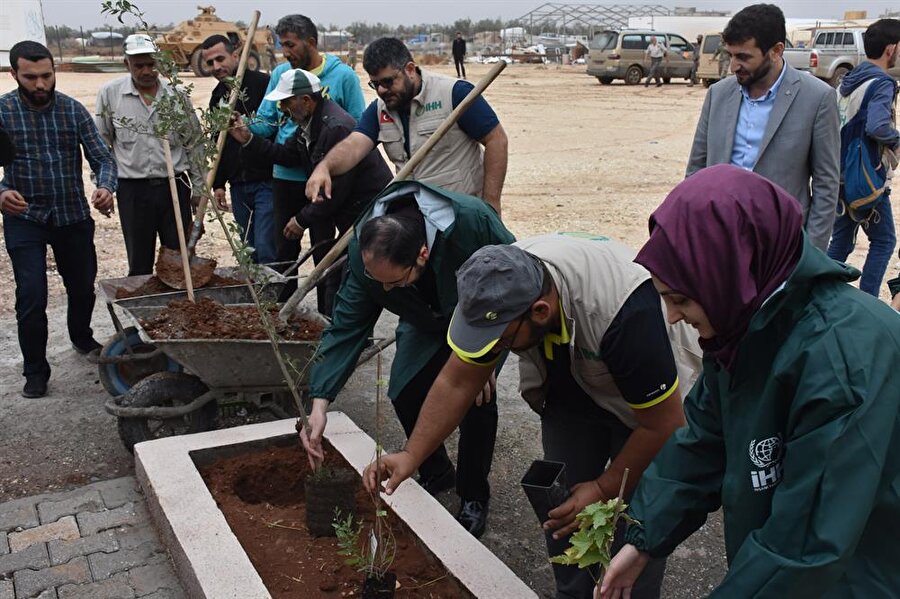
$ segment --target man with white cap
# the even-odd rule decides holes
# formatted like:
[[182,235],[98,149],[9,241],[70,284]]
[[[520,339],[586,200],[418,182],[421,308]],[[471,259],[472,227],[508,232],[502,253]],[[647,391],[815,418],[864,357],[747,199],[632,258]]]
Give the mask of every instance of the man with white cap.
[[[242,160],[260,160],[288,167],[300,167],[310,173],[332,147],[348,136],[355,128],[356,120],[335,102],[323,96],[321,80],[315,75],[302,69],[291,69],[282,74],[273,90],[265,96],[266,100],[279,103],[281,109],[296,125],[296,133],[282,144],[252,134],[248,128],[242,126],[240,115],[236,115],[236,127],[231,128],[231,135],[242,145]],[[309,228],[312,245],[335,238],[335,227],[341,234],[349,228],[367,205],[391,180],[390,170],[378,151],[373,149],[364,159],[344,175],[335,178],[331,202],[324,203],[304,203],[278,234],[289,240],[299,240]],[[325,284],[317,287],[319,312],[331,317],[334,298],[341,281],[341,271],[335,271],[326,279]],[[312,254],[316,263],[329,251],[330,245],[325,244]]]
[[[645,269],[633,262],[634,251],[603,236],[555,234],[523,240],[509,246],[487,246],[475,252],[457,272],[458,301],[446,338],[454,352],[429,392],[404,451],[381,458],[382,474],[390,476],[385,488],[388,495],[413,471],[420,460],[448,435],[472,402],[476,389],[490,377],[493,365],[507,349],[519,354],[520,393],[541,418],[544,459],[565,463],[572,495],[549,513],[550,519],[543,523],[550,556],[561,554],[569,544],[569,535],[578,528],[573,517],[590,503],[617,497],[626,467],[629,471],[624,494],[628,496],[647,466],[674,430],[685,424],[681,399],[699,373],[701,353],[695,337],[684,323],[667,325],[660,300]],[[558,597],[590,597],[595,584],[589,572],[573,566],[553,565]],[[658,597],[666,562],[658,560],[646,570],[632,597]],[[375,466],[370,464],[363,479],[371,491],[377,486]]]
[[[111,148],[118,167],[117,203],[128,258],[129,276],[151,274],[155,260],[157,235],[162,245],[178,251],[179,244],[168,179],[168,174],[162,142],[152,134],[159,121],[157,102],[162,97],[177,93],[198,134],[200,129],[188,97],[160,77],[156,67],[155,53],[157,49],[151,38],[144,34],[133,34],[126,38],[124,44],[124,63],[130,74],[105,83],[99,91],[96,103],[96,120],[99,131]],[[197,200],[204,185],[202,168],[203,147],[187,147],[189,135],[182,131],[171,131],[169,138],[180,203],[180,215],[186,231],[190,231],[192,191]]]

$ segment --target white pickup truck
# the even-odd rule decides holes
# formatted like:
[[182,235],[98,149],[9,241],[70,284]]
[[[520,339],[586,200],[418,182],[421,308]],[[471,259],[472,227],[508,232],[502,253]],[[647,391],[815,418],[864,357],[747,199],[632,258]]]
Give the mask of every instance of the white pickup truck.
[[[785,49],[784,58],[795,68],[806,71],[837,88],[846,74],[866,58],[864,48],[862,35],[865,31],[865,27],[845,27],[843,28],[821,28],[816,31],[810,47]],[[900,66],[890,70],[890,74],[896,77],[900,74]]]

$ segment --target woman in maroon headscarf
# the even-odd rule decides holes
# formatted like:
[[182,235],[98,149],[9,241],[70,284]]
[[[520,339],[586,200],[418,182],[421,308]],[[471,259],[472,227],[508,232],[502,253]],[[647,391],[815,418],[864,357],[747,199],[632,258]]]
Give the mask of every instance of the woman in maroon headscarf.
[[900,533],[900,318],[887,305],[847,284],[859,276],[858,270],[829,259],[804,238],[799,203],[767,179],[735,167],[722,165],[702,170],[680,184],[650,218],[650,238],[635,259],[650,271],[672,322],[684,320],[696,328],[705,352],[704,372],[685,401],[687,426],[677,431],[644,474],[632,500],[631,514],[643,524],[629,527],[626,547],[614,558],[597,594],[605,598],[625,597],[649,557],[663,557],[702,525],[708,513],[723,507],[729,570],[712,597],[897,597],[900,592],[900,571],[895,552]]

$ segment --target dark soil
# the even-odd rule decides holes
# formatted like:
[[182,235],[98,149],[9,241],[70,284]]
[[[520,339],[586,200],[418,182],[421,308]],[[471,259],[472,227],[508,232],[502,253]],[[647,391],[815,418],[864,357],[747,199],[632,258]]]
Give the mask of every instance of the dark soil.
[[[145,283],[133,290],[125,287],[120,287],[116,289],[116,299],[121,299],[166,293],[178,291],[162,282],[158,277],[154,275],[149,278]],[[245,284],[242,280],[230,277],[224,277],[213,274],[207,283],[204,287],[219,287]]]
[[[364,575],[343,563],[344,557],[338,555],[336,538],[311,536],[306,529],[304,480],[310,472],[307,458],[297,446],[277,447],[227,458],[200,468],[200,472],[223,514],[274,599],[360,597]],[[416,537],[388,510],[387,521],[396,540],[397,553],[390,570],[396,574],[400,586],[395,596],[400,598],[454,599],[472,597],[418,541]],[[366,535],[374,518],[374,506],[370,495],[363,489],[360,480],[356,492],[356,510],[365,523],[363,530]],[[327,451],[326,463],[339,468],[349,468],[336,451]]]
[[[140,321],[143,328],[154,339],[237,339],[264,340],[268,339],[259,314],[255,306],[224,305],[204,296],[193,303],[186,299],[173,300],[154,318]],[[285,323],[279,319],[277,306],[272,306],[269,311],[277,332],[283,339],[291,341],[314,341],[321,337],[323,326],[319,323],[293,316]]]

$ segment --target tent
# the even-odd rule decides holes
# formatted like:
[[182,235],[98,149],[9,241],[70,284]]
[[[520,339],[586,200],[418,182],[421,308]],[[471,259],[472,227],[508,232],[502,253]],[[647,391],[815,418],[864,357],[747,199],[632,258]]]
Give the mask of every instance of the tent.
[[42,8],[40,0],[3,0],[0,4],[0,70],[6,70],[10,69],[9,54],[11,47],[19,41],[30,40],[36,41],[46,45]]

